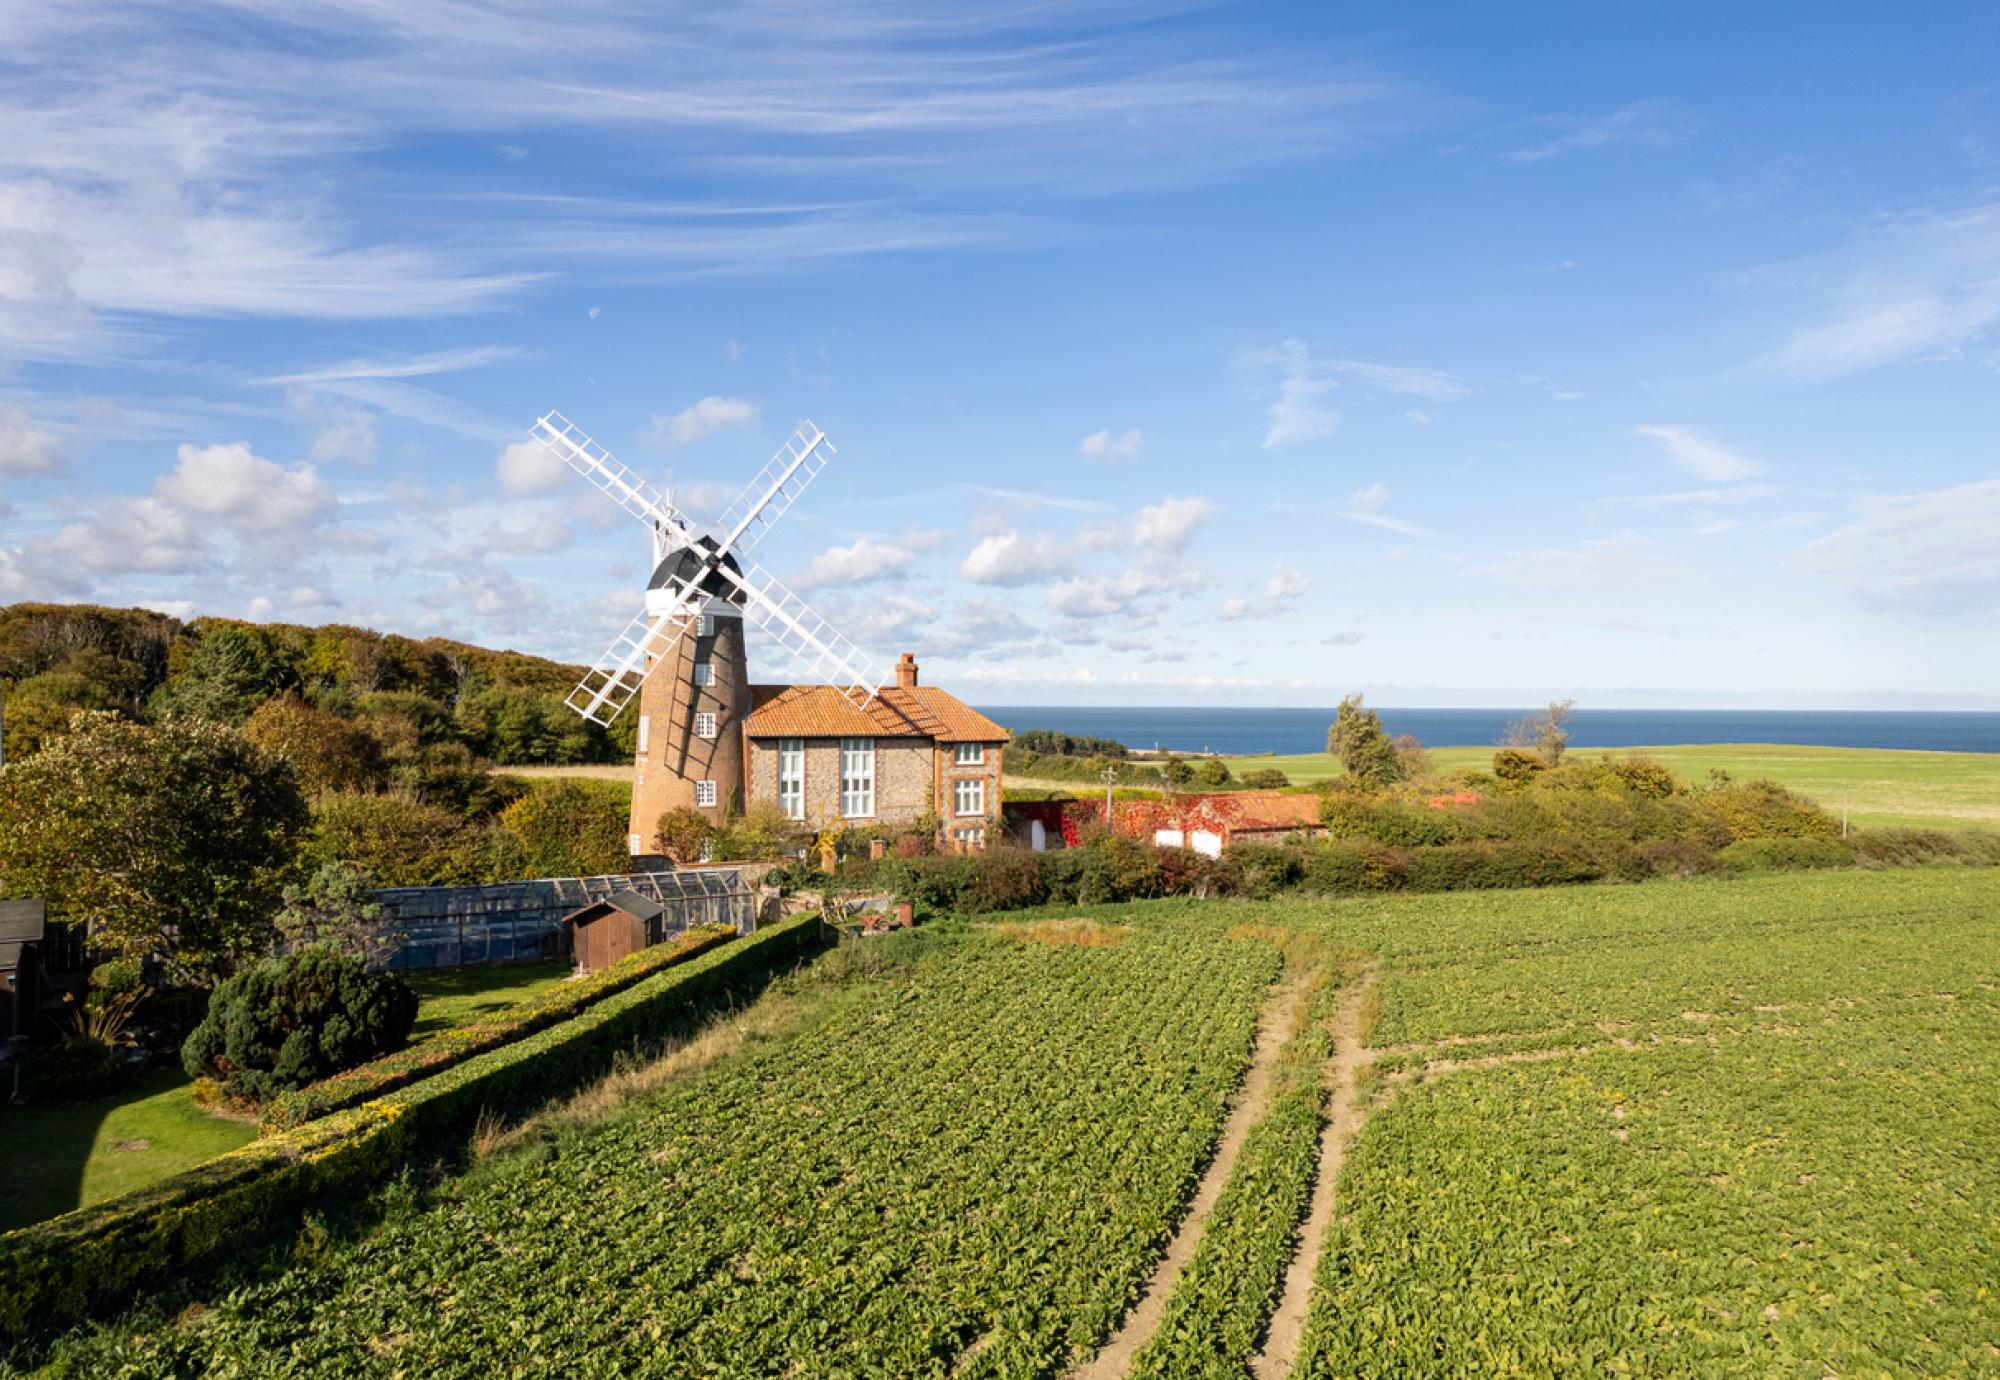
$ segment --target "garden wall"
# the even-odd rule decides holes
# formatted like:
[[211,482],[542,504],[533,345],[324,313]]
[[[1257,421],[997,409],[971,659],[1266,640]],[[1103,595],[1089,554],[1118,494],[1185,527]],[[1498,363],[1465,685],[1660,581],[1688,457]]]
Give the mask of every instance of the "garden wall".
[[793,917],[660,973],[601,1001],[573,1018],[366,1103],[269,1137],[148,1187],[0,1236],[0,1337],[66,1326],[145,1282],[175,1275],[291,1221],[325,1195],[362,1193],[413,1153],[466,1133],[484,1112],[519,1113],[601,1077],[620,1052],[693,1031],[710,1011],[751,999],[775,976],[822,950],[833,938],[815,914]]

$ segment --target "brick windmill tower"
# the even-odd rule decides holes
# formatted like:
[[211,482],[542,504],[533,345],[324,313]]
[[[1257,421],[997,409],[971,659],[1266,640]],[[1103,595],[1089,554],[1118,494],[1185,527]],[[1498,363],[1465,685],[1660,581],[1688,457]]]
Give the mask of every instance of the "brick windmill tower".
[[835,449],[811,422],[804,423],[715,522],[713,533],[698,533],[669,500],[553,411],[537,421],[530,433],[649,529],[654,563],[642,610],[592,666],[566,702],[583,717],[608,727],[636,696],[639,716],[629,832],[632,854],[652,853],[658,817],[676,806],[693,806],[715,822],[743,806],[746,790],[743,721],[750,709],[745,620],[752,622],[784,652],[834,680],[857,704],[865,704],[881,680],[875,665],[853,644],[761,567],[741,564],[831,457]]

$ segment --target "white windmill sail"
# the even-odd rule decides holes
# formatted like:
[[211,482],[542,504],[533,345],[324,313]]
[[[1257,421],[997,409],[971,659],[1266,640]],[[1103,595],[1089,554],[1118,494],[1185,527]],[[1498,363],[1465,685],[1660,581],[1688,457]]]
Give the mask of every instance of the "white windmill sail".
[[676,547],[702,552],[702,575],[681,582],[663,605],[657,588],[648,603],[592,665],[565,703],[584,718],[608,726],[639,692],[646,679],[694,625],[710,574],[719,576],[742,593],[744,615],[812,674],[825,674],[858,704],[866,702],[881,682],[878,667],[864,652],[760,566],[744,577],[730,558],[749,554],[836,452],[822,431],[806,420],[720,517],[714,541],[699,540],[684,517],[667,498],[556,411],[535,422],[531,434],[654,533],[656,561]]

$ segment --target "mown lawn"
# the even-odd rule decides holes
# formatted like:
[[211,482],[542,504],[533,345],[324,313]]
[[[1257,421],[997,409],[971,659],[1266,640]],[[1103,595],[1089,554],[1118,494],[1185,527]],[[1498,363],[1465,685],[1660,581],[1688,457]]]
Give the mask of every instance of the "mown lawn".
[[573,968],[566,959],[542,963],[466,968],[408,975],[406,979],[420,998],[419,1014],[411,1036],[412,1043],[421,1042],[444,1030],[483,1018],[569,978]]
[[6,1192],[0,1192],[0,1230],[9,1230],[143,1186],[249,1142],[256,1134],[253,1123],[211,1116],[191,1100],[188,1077],[175,1067],[149,1070],[134,1090],[116,1097],[70,1106],[34,1107],[0,1106],[0,1166],[4,1166]]
[[[1723,769],[1740,782],[1765,776],[1802,793],[1837,815],[1846,801],[1852,824],[1862,827],[2000,827],[2000,754],[1925,752],[1763,744],[1667,745],[1633,749],[1662,763],[1689,782],[1706,783],[1712,770]],[[1278,767],[1299,785],[1340,775],[1339,762],[1327,753],[1229,759],[1232,772],[1238,774],[1261,767]],[[1445,769],[1486,768],[1495,750],[1489,747],[1442,747],[1430,749],[1435,763]]]

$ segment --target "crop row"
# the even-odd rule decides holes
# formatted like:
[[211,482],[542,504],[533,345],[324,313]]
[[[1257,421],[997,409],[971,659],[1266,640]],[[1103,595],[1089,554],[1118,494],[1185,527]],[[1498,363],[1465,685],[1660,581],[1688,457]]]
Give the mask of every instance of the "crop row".
[[1123,944],[1069,948],[972,935],[804,1029],[567,1138],[491,1162],[420,1206],[289,1268],[274,1267],[213,1301],[200,1326],[117,1332],[58,1358],[77,1373],[101,1371],[113,1358],[124,1372],[488,1375],[504,1371],[670,1375],[984,1375],[1046,1372],[1101,1342],[1164,1247],[1245,1066],[1258,1010],[1280,961],[1271,945],[1195,925],[1137,926]]
[[1191,1380],[1195,1377],[1245,1377],[1261,1332],[1277,1304],[1296,1229],[1311,1195],[1332,1042],[1326,1025],[1335,988],[1326,969],[1314,973],[1306,1023],[1287,1040],[1275,1065],[1268,1111],[1246,1136],[1233,1170],[1204,1227],[1199,1245],[1176,1281],[1154,1335],[1133,1360],[1130,1380]]

